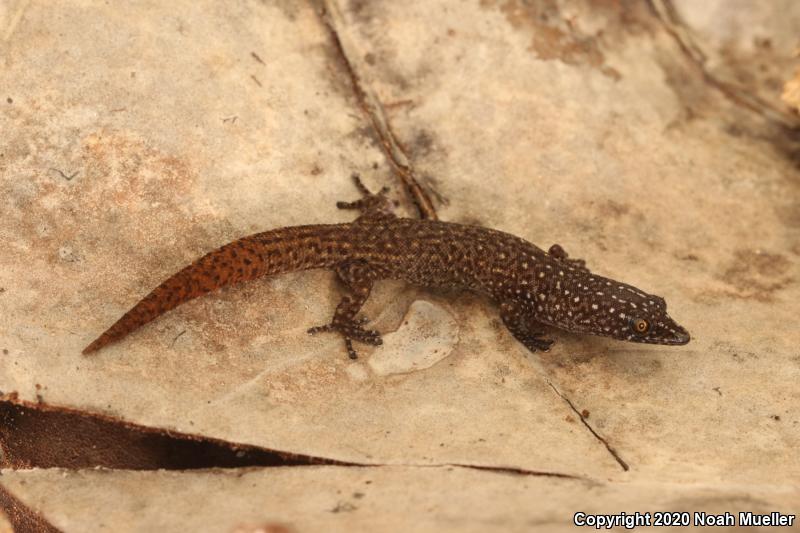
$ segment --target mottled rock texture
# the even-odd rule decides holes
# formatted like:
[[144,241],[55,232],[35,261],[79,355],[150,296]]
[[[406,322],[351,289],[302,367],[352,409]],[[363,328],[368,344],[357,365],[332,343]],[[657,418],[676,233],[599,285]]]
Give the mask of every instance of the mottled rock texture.
[[[4,470],[0,486],[63,531],[229,530],[260,526],[298,530],[528,531],[566,529],[577,511],[610,513],[654,510],[796,512],[800,494],[800,327],[800,181],[796,100],[780,96],[795,74],[800,3],[774,2],[440,0],[320,2],[117,2],[8,0],[0,4],[0,384],[5,402],[85,413],[149,429],[364,466],[298,466],[194,473],[38,469]],[[500,325],[497,310],[473,294],[420,290],[395,281],[377,285],[364,311],[386,338],[384,347],[361,347],[359,361],[349,361],[338,337],[305,335],[306,328],[329,321],[341,290],[330,272],[316,271],[253,281],[189,302],[89,358],[80,350],[167,276],[206,252],[243,235],[289,225],[347,221],[352,214],[335,208],[335,201],[356,199],[349,175],[357,170],[374,189],[388,184],[403,216],[418,216],[398,177],[414,176],[429,193],[440,219],[482,225],[514,233],[546,249],[556,242],[597,272],[665,297],[671,314],[693,334],[685,347],[650,346],[557,332],[551,352],[531,354]],[[0,427],[3,466],[26,466],[7,441],[20,435]]]

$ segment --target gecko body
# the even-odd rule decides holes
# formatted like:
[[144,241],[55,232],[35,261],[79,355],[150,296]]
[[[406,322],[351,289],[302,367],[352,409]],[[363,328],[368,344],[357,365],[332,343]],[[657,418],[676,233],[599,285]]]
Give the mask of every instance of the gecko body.
[[542,325],[629,341],[679,346],[690,341],[689,333],[668,316],[665,300],[630,285],[591,273],[582,260],[573,259],[557,244],[545,251],[516,236],[488,228],[439,221],[398,218],[392,214],[384,190],[373,195],[355,178],[363,197],[355,202],[338,202],[340,208],[361,210],[361,215],[351,223],[287,227],[243,237],[207,254],[163,282],[82,351],[86,355],[114,342],[180,304],[224,286],[269,275],[318,268],[333,269],[348,290],[339,303],[330,324],[310,328],[309,333],[333,331],[343,336],[350,358],[357,358],[351,341],[381,345],[380,333],[364,328],[366,320],[357,316],[376,281],[395,278],[426,287],[460,288],[480,293],[499,305],[502,321],[516,339],[532,351],[549,349],[554,341],[543,338]]

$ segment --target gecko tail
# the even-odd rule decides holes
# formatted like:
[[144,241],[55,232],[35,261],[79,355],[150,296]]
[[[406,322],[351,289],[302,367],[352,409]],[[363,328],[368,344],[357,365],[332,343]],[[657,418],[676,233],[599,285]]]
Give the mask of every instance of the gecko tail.
[[294,236],[288,233],[291,228],[249,236],[232,242],[203,256],[163,282],[139,302],[96,339],[82,350],[82,354],[90,354],[124,337],[131,332],[181,304],[225,286],[267,275],[319,266],[308,254],[299,253],[290,257],[277,253],[276,247],[281,246]]

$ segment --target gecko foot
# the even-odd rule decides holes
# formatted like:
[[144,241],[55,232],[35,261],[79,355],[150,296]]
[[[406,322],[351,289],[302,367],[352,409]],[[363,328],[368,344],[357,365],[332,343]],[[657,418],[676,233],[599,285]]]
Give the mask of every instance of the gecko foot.
[[340,201],[336,204],[339,209],[347,209],[358,210],[362,212],[362,216],[389,215],[393,216],[391,210],[391,203],[386,195],[389,191],[389,187],[384,187],[377,193],[372,193],[363,183],[359,175],[354,173],[352,177],[358,190],[362,195],[361,199],[351,202],[346,202]]
[[554,340],[542,338],[543,333],[535,333],[527,335],[521,337],[515,336],[522,344],[532,352],[539,350],[543,352],[548,352],[555,341]]
[[513,302],[505,302],[500,305],[501,311],[501,317],[505,325],[516,339],[532,352],[539,350],[546,353],[555,342],[552,340],[543,338],[544,333],[535,330],[541,325],[525,308]]
[[350,359],[358,359],[357,354],[352,344],[353,340],[366,344],[377,346],[382,344],[382,339],[380,333],[375,330],[368,330],[361,326],[369,320],[363,317],[350,321],[335,321],[325,325],[313,327],[308,330],[309,334],[313,335],[317,333],[330,332],[338,332],[344,339],[346,348]]

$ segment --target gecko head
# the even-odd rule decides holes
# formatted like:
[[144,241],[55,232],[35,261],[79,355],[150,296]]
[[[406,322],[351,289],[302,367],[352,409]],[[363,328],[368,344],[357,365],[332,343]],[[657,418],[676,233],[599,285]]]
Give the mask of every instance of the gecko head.
[[572,308],[576,329],[621,340],[643,343],[670,345],[686,345],[690,340],[690,334],[668,315],[666,302],[663,298],[645,293],[635,287],[597,276],[578,283],[576,294],[582,299]]
[[[644,343],[668,345],[686,345],[690,340],[690,334],[667,314],[666,303],[661,297],[654,297],[640,303],[639,310],[629,309],[625,318],[617,317],[623,322],[620,326],[620,337],[627,341]],[[648,305],[649,301],[653,301],[655,305]]]

